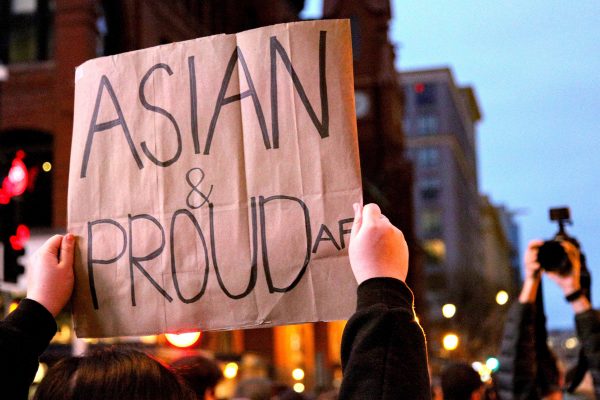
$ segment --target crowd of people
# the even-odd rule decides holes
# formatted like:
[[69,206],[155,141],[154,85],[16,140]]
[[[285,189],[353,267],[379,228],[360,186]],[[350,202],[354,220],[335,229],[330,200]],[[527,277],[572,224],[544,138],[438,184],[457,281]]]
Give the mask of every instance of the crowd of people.
[[[429,376],[425,335],[415,315],[412,292],[405,282],[408,270],[408,248],[402,232],[385,217],[377,205],[369,204],[364,207],[354,204],[355,214],[349,246],[350,263],[358,285],[356,311],[345,326],[341,347],[343,378],[336,399],[432,399],[432,387]],[[34,399],[149,399],[215,399],[215,387],[222,378],[221,371],[213,361],[203,357],[187,357],[168,366],[142,352],[117,348],[106,348],[92,351],[82,356],[66,358],[53,365],[35,392]],[[497,391],[487,392],[478,375],[468,364],[455,364],[446,368],[441,378],[441,391],[433,390],[433,397],[448,400],[475,400],[489,398],[510,399],[560,399],[566,382],[544,340],[545,322],[536,311],[541,270],[536,258],[540,242],[531,242],[526,253],[526,276],[521,294],[510,312],[501,349],[501,368],[496,379]],[[73,289],[73,258],[76,238],[71,234],[52,236],[37,253],[30,274],[27,296],[0,324],[0,399],[26,399],[38,366],[38,360],[57,330],[55,318],[68,301]],[[575,314],[577,332],[582,345],[584,362],[594,378],[596,395],[600,395],[600,313],[592,309],[590,302],[581,290],[579,276],[580,266],[578,249],[566,242],[564,246],[573,266],[568,276],[544,272],[561,287]],[[272,384],[260,392],[258,383],[238,387],[238,399],[303,399],[300,395],[284,387],[277,391]]]

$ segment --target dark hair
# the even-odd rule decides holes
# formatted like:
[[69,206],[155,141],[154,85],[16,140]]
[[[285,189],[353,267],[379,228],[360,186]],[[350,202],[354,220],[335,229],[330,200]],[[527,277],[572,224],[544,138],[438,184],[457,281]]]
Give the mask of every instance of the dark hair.
[[478,373],[470,366],[464,363],[459,363],[448,366],[443,372],[441,378],[443,396],[445,400],[469,400],[473,392],[481,387],[483,384]]
[[91,352],[84,356],[67,358],[59,362],[49,369],[48,373],[37,389],[34,400],[89,400],[112,399],[167,400],[192,400],[197,398],[178,378],[169,368],[144,353],[135,350],[118,348],[103,348]]
[[207,389],[213,391],[216,386],[223,377],[222,371],[216,363],[212,360],[200,355],[196,355],[179,358],[170,365],[174,370],[196,394],[199,398],[203,398]]

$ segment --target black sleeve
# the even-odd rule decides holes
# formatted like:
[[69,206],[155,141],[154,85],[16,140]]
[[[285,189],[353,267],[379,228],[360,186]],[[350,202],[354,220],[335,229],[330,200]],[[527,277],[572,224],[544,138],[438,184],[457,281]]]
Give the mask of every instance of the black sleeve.
[[584,354],[587,360],[589,369],[593,379],[596,398],[600,398],[600,312],[596,310],[588,310],[588,311],[578,314],[575,317],[577,333],[582,345]]
[[408,399],[415,400],[424,399],[431,400],[431,395],[424,332],[415,318],[413,307],[413,294],[403,281],[391,278],[375,278],[363,282],[358,288],[357,310],[348,322],[343,332],[341,355],[344,378],[341,385],[339,399],[378,399],[385,400]]
[[9,394],[7,398],[14,399],[27,399],[29,387],[33,380],[38,367],[38,358],[46,348],[57,330],[56,322],[51,314],[41,305],[33,300],[23,298],[17,309],[0,322],[0,389],[4,395]]
[[500,366],[499,370],[495,376],[499,394],[501,399],[511,399],[520,400],[540,398],[536,385],[537,367],[535,336],[535,303],[522,304],[517,302],[510,307],[504,329],[499,358]]

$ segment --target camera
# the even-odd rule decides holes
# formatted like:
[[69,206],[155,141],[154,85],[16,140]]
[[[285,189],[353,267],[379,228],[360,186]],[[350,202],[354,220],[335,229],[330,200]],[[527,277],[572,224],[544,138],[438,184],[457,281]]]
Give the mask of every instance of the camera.
[[571,263],[565,250],[561,243],[567,241],[572,243],[579,248],[579,245],[576,239],[568,235],[565,229],[565,224],[571,224],[570,215],[570,211],[568,207],[562,207],[560,208],[551,208],[549,211],[551,221],[557,221],[559,225],[559,230],[551,240],[547,240],[539,247],[538,252],[537,260],[541,268],[549,272],[555,272],[564,276],[569,274],[572,268]]

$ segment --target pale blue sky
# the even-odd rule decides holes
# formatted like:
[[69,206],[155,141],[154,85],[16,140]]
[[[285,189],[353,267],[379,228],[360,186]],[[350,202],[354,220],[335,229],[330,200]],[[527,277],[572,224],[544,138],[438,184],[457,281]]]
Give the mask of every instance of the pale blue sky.
[[[390,38],[397,48],[396,65],[399,70],[445,66],[451,67],[459,84],[474,86],[484,116],[478,128],[479,187],[495,201],[521,212],[517,220],[520,226],[523,250],[530,238],[550,238],[557,228],[548,221],[547,210],[551,206],[570,205],[574,224],[568,231],[579,239],[588,258],[588,265],[592,273],[593,301],[597,307],[600,294],[600,245],[596,244],[600,222],[600,134],[600,3],[596,0],[566,1],[562,0],[494,1],[459,0],[393,0],[393,18],[390,24]],[[550,328],[567,328],[573,326],[573,315],[552,282],[545,283],[546,305]],[[321,16],[321,0],[307,0],[304,15],[313,18]]]

